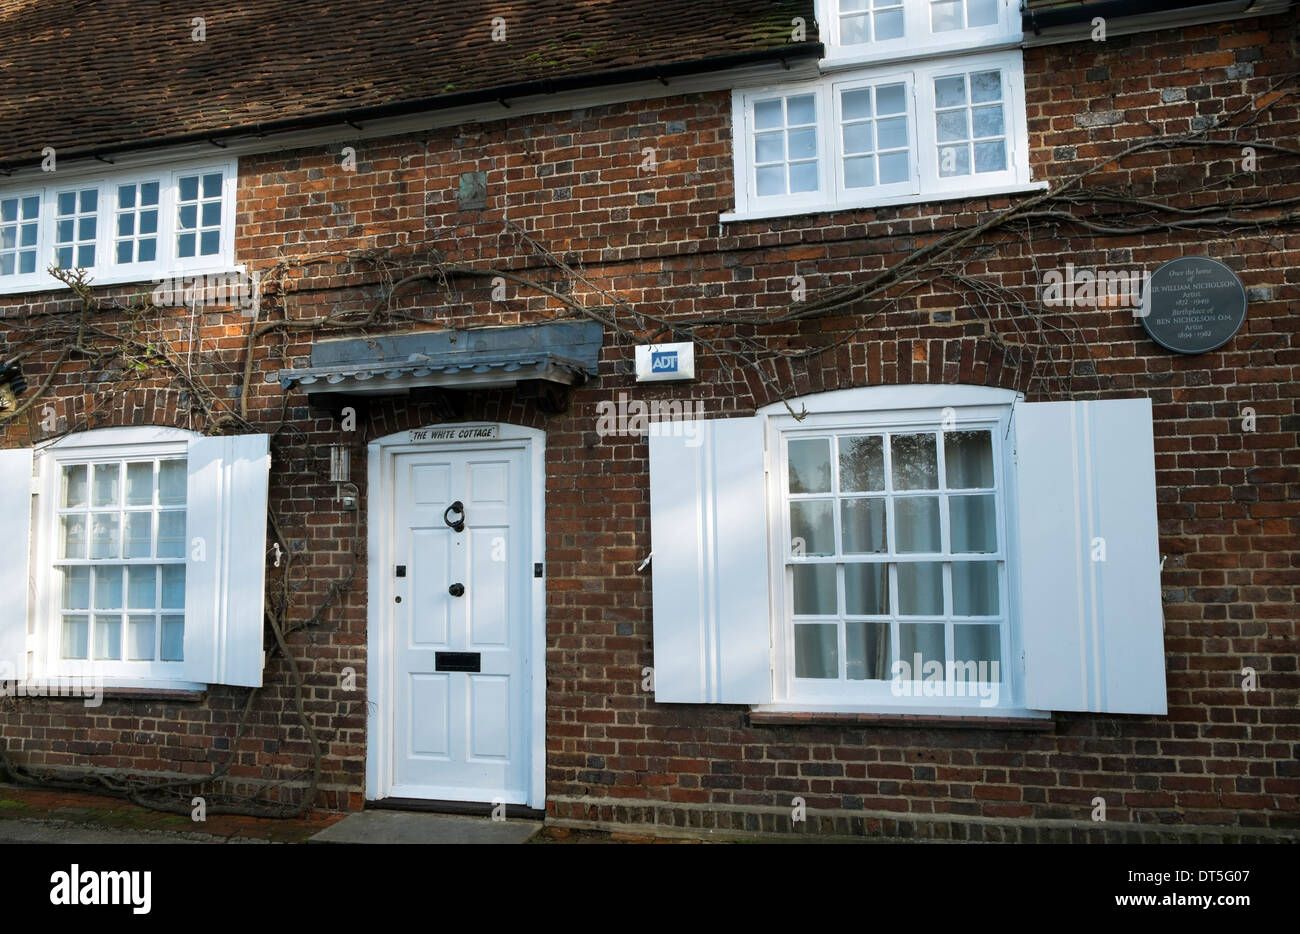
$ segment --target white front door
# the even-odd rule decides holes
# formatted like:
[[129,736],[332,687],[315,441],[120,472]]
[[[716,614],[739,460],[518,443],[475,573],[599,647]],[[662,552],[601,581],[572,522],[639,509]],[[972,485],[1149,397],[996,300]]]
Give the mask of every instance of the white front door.
[[[391,566],[381,570],[391,578],[395,671],[392,796],[460,801],[526,803],[529,785],[529,677],[527,661],[530,580],[528,510],[530,498],[528,452],[523,446],[493,448],[432,450],[394,455]],[[463,518],[462,530],[452,527]]]

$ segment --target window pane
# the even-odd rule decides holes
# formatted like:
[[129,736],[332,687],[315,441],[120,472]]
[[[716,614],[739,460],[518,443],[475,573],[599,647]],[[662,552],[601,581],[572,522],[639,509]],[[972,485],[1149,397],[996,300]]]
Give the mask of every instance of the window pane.
[[910,167],[907,153],[903,152],[882,154],[878,157],[879,177],[880,184],[890,184],[908,181],[910,174]]
[[939,2],[933,2],[931,7],[932,17],[932,31],[936,33],[960,29],[963,27],[963,21],[962,0],[939,0]]
[[814,128],[791,130],[788,135],[788,158],[793,159],[811,159],[817,155],[816,132]]
[[875,159],[872,155],[845,159],[845,186],[851,188],[857,188],[870,187],[876,185]]
[[902,114],[906,113],[906,86],[900,83],[880,87],[876,89],[875,99],[877,113],[881,115]]
[[152,462],[137,462],[127,464],[127,482],[126,501],[127,505],[152,505],[153,501],[154,477],[154,467]]
[[159,202],[159,182],[149,182],[141,185],[140,190],[140,205],[157,205]]
[[195,200],[198,196],[198,176],[187,176],[179,179],[179,196],[181,200],[188,201]]
[[172,510],[159,512],[157,556],[161,558],[175,558],[184,556],[185,512]]
[[967,26],[972,27],[994,25],[997,21],[997,0],[967,0]]
[[814,95],[810,94],[787,98],[787,125],[792,126],[807,125],[815,123],[815,116]]
[[152,239],[139,241],[138,262],[152,262],[156,257],[156,241]]
[[886,515],[885,500],[876,498],[843,500],[841,504],[841,520],[844,554],[885,553],[888,549],[886,535]]
[[109,506],[118,504],[119,472],[119,464],[96,464],[93,468],[93,506]]
[[954,562],[952,566],[953,614],[959,616],[990,616],[999,614],[999,602],[997,564],[993,562]]
[[837,611],[836,578],[836,569],[834,565],[826,564],[797,564],[792,566],[793,576],[793,610],[796,615],[835,615]]
[[88,617],[84,615],[66,616],[63,620],[62,645],[61,656],[66,659],[86,659],[88,654],[88,644],[89,628]]
[[945,178],[970,174],[970,146],[965,144],[959,144],[940,147],[939,154],[940,175]]
[[1002,139],[996,141],[975,143],[974,148],[975,172],[991,172],[1004,170],[1007,164],[1005,143]]
[[936,115],[937,138],[939,142],[944,142],[966,140],[969,136],[969,128],[967,122],[967,113],[965,109],[941,112]]
[[94,609],[119,610],[123,608],[123,569],[119,567],[97,567],[95,571],[94,592]]
[[919,434],[893,435],[891,441],[892,475],[893,487],[898,490],[937,489],[937,457],[934,434]]
[[104,660],[120,660],[122,656],[121,649],[121,616],[113,616],[95,615],[94,624],[95,659]]
[[912,563],[897,564],[898,600],[899,615],[910,615],[937,616],[942,615],[944,606],[941,564],[928,562]]
[[842,118],[846,120],[853,120],[871,116],[873,112],[872,105],[872,92],[870,88],[863,88],[841,92],[841,102]]
[[936,78],[934,82],[935,94],[935,106],[941,108],[951,107],[966,104],[965,77],[959,75],[940,78]]
[[[995,662],[1000,663],[1000,627],[996,625],[959,625],[954,626],[954,654],[957,662],[984,662],[990,665]],[[1000,680],[991,676],[988,680]]]
[[[941,623],[900,623],[899,628],[899,659],[909,667],[904,669],[904,680],[908,680],[908,673],[911,680],[922,680],[925,675],[925,665],[929,662],[937,662],[941,667],[946,663],[945,641],[945,626]],[[919,666],[917,662],[918,654],[920,658]]]
[[846,679],[851,680],[886,680],[890,678],[891,661],[890,628],[889,623],[847,622],[846,627]]
[[994,495],[989,494],[973,496],[954,496],[949,498],[951,549],[952,553],[993,553],[997,551],[997,534]]
[[877,435],[867,436],[842,437],[839,441],[840,492],[884,491],[883,436]]
[[118,185],[118,204],[119,208],[130,208],[135,206],[136,186],[132,184],[130,185]]
[[756,169],[756,191],[758,195],[777,195],[786,193],[786,173],[783,165],[763,167]]
[[795,164],[790,166],[790,193],[816,191],[818,186],[817,169],[817,162]]
[[174,459],[160,461],[158,482],[159,486],[159,505],[169,505],[184,504],[186,500],[186,462],[182,459]]
[[877,128],[878,148],[882,150],[891,149],[902,149],[908,146],[908,138],[906,118],[902,117],[892,117],[880,120],[876,123]]
[[216,255],[219,251],[219,243],[220,233],[216,230],[211,230],[202,232],[200,239],[200,251],[201,255]]
[[155,637],[155,618],[151,616],[129,616],[128,647],[128,660],[152,661],[154,657]]
[[830,443],[829,439],[820,438],[803,440],[791,440],[788,445],[789,489],[790,493],[816,493],[829,492],[831,488]]
[[90,553],[89,557],[93,559],[114,559],[120,557],[120,538],[119,515],[115,514],[97,514],[92,517],[92,533]]
[[796,678],[811,678],[834,679],[838,678],[838,639],[837,626],[833,624],[799,624],[795,627],[795,636]]
[[181,205],[179,212],[179,223],[182,228],[187,229],[194,229],[197,225],[197,204]]
[[867,16],[854,16],[841,19],[841,29],[840,40],[842,45],[852,45],[870,42],[869,23]]
[[221,193],[221,186],[222,176],[219,172],[203,175],[203,198],[209,198],[218,197]]
[[992,488],[994,484],[991,435],[986,431],[946,431],[944,435],[946,485],[952,489]]
[[134,234],[134,229],[135,215],[130,213],[125,213],[118,216],[117,234],[121,237],[130,236]]
[[124,558],[137,558],[148,557],[152,556],[152,529],[153,515],[151,511],[128,514]]
[[988,137],[1003,136],[1004,130],[1003,109],[1000,105],[977,107],[972,110],[972,120],[973,136],[978,137]]
[[60,557],[67,559],[84,559],[86,555],[87,520],[84,515],[61,516],[61,542]]
[[183,636],[184,620],[183,616],[162,616],[161,644],[160,659],[164,661],[183,661]]
[[843,146],[845,154],[862,153],[871,153],[874,149],[874,143],[872,131],[872,124],[868,122],[846,125],[843,129]]
[[154,609],[157,604],[156,586],[157,582],[157,568],[150,566],[136,566],[129,568],[128,609]]
[[75,213],[75,192],[62,192],[57,195],[57,213],[60,215],[69,215]]
[[769,129],[783,126],[783,111],[781,99],[770,100],[755,102],[755,123],[756,129]]
[[888,565],[882,564],[851,563],[845,565],[845,609],[846,615],[880,616],[889,614]]
[[165,565],[161,567],[162,577],[162,608],[179,610],[185,607],[185,565]]
[[140,212],[140,234],[153,234],[157,232],[157,210],[150,210]]
[[783,134],[779,133],[763,133],[757,135],[755,139],[755,163],[773,163],[782,161],[785,157]]
[[971,98],[974,103],[982,103],[996,101],[1002,98],[1000,71],[977,72],[971,75]]
[[62,507],[79,507],[86,505],[87,483],[87,467],[82,465],[64,467],[63,472],[62,499]]
[[904,35],[904,18],[902,10],[888,10],[874,15],[875,40],[879,41],[900,38]]
[[941,551],[939,501],[937,497],[903,497],[894,500],[895,512],[896,549],[897,553],[925,553]]
[[90,597],[89,568],[84,566],[63,568],[62,608],[66,610],[88,609]]
[[833,518],[833,500],[798,501],[791,503],[791,553],[796,555],[817,556],[835,554]]
[[202,226],[207,227],[219,226],[221,217],[221,206],[220,202],[209,202],[202,205],[201,220]]

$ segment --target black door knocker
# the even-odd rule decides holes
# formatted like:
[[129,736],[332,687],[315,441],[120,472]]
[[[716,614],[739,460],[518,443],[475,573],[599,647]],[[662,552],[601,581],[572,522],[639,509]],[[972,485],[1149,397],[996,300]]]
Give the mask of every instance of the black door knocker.
[[[445,524],[456,532],[463,532],[465,523],[464,507],[460,501],[454,501],[444,512],[443,520]],[[459,513],[459,518],[453,521],[449,516],[453,512]]]

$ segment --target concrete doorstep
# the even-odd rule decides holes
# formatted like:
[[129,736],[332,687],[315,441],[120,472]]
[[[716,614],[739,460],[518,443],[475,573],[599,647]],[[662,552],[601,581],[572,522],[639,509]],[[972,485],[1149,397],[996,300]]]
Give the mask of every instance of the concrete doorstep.
[[523,844],[542,829],[542,822],[516,819],[495,820],[491,818],[411,812],[370,810],[350,815],[309,838],[307,843],[378,844]]

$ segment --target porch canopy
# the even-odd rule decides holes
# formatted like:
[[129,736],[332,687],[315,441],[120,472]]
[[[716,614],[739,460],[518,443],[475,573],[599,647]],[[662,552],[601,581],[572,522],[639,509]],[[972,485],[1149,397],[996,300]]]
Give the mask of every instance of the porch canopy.
[[312,344],[310,367],[267,373],[267,382],[278,382],[285,391],[297,385],[315,402],[325,403],[328,397],[406,395],[413,390],[435,387],[447,389],[491,389],[509,387],[525,382],[536,382],[557,389],[580,385],[597,373],[603,331],[598,321],[547,322],[523,326],[431,331],[357,339],[323,340]]

